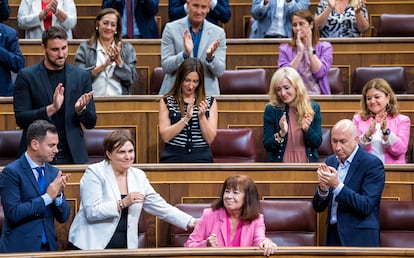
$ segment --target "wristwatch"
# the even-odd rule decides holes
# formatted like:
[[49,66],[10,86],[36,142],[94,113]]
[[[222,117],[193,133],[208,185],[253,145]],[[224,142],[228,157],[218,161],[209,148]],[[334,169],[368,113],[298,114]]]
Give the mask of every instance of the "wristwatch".
[[386,135],[384,136],[389,135],[390,135],[391,131],[388,127],[385,131],[382,131],[383,135]]
[[368,137],[366,133],[365,132],[364,136],[369,142],[372,141],[372,137],[373,139],[372,135]]

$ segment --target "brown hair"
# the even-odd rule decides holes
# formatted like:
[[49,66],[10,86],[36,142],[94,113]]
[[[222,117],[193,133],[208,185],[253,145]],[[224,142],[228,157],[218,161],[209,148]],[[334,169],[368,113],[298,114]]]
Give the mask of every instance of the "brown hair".
[[195,94],[196,100],[194,104],[195,106],[199,106],[200,102],[206,99],[205,87],[204,80],[204,70],[202,62],[198,59],[194,58],[189,58],[184,60],[179,67],[176,74],[176,79],[172,88],[165,96],[170,95],[174,96],[177,102],[180,109],[181,114],[185,114],[184,106],[184,102],[182,94],[182,84],[189,73],[194,72],[198,73],[199,79],[199,83],[196,89]]
[[[315,22],[313,14],[307,9],[305,9],[294,12],[291,17],[291,22],[293,22],[294,15],[295,16],[297,16],[306,20],[309,24],[313,25],[312,32],[312,45],[315,46],[318,42],[320,38],[320,35],[319,30],[316,25]],[[296,47],[297,36],[294,32],[294,29],[292,25],[292,37],[290,42],[289,43],[290,46]]]
[[374,115],[369,109],[367,104],[366,97],[367,91],[370,89],[375,89],[382,92],[387,96],[389,96],[389,102],[386,106],[386,111],[388,115],[394,116],[399,114],[398,104],[396,96],[388,82],[382,78],[374,78],[367,82],[364,86],[362,90],[360,104],[361,109],[359,113],[363,120],[367,120]]
[[238,175],[234,176],[231,176],[226,179],[223,184],[221,192],[220,198],[213,202],[211,206],[213,210],[218,210],[216,209],[224,208],[224,202],[223,197],[226,189],[239,189],[245,192],[244,203],[241,212],[240,219],[250,222],[259,217],[260,213],[260,203],[258,191],[255,183],[249,176],[245,175]]
[[315,112],[312,107],[310,99],[306,88],[300,75],[294,68],[290,67],[284,67],[278,69],[273,75],[271,79],[269,90],[269,104],[281,109],[284,109],[286,105],[282,100],[277,93],[277,88],[283,79],[286,78],[292,85],[296,90],[296,96],[294,101],[294,105],[296,110],[298,114],[297,121],[300,125],[306,114],[310,114],[313,119]]
[[66,32],[62,27],[56,26],[51,26],[42,32],[42,43],[46,48],[47,46],[48,40],[53,39],[58,39],[67,40],[68,37]]
[[135,143],[129,130],[115,130],[107,135],[104,139],[103,141],[103,145],[105,153],[104,152],[105,158],[105,160],[109,161],[109,157],[107,156],[107,152],[111,153],[118,148],[122,146],[127,142],[131,142],[134,147],[135,147]]
[[52,124],[49,122],[45,120],[36,120],[30,124],[27,130],[26,137],[26,141],[28,146],[29,146],[32,140],[36,140],[40,142],[44,142],[43,141],[46,136],[47,132],[51,133],[52,134],[58,134],[58,132],[54,124]]
[[116,32],[114,36],[114,37],[115,44],[122,40],[122,19],[119,13],[116,9],[110,8],[104,8],[99,11],[95,19],[95,25],[96,27],[94,32],[91,36],[89,40],[89,46],[98,41],[99,35],[98,25],[103,16],[107,15],[108,14],[115,14],[117,18],[117,25]]

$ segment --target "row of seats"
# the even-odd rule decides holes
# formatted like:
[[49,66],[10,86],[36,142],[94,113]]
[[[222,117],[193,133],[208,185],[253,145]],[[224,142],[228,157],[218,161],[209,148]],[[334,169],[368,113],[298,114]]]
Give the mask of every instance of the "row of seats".
[[[265,69],[257,68],[253,69],[226,70],[224,73],[219,79],[220,90],[221,94],[267,94],[269,89],[269,79],[267,78]],[[365,83],[374,78],[384,78],[391,86],[396,94],[408,94],[408,89],[405,68],[400,66],[392,66],[388,67],[359,67],[355,69],[352,79],[352,84],[351,94],[360,94]],[[344,92],[344,84],[340,68],[336,67],[332,67],[328,73],[328,77],[332,94],[337,95],[342,95]],[[150,94],[154,95],[158,94],[160,88],[164,77],[164,73],[161,67],[155,67],[151,75],[150,86]]]
[[376,29],[376,36],[381,37],[414,37],[414,14],[381,14],[379,18],[378,23]]
[[[254,132],[249,128],[242,128],[238,129],[218,129],[217,135],[215,140],[211,145],[214,161],[215,162],[255,162],[257,158],[256,146]],[[115,129],[107,128],[97,128],[95,129],[88,129],[84,130],[84,137],[88,154],[89,163],[93,163],[98,162],[104,159],[104,155],[103,138]],[[22,130],[0,130],[0,166],[4,166],[16,159],[21,137],[22,137]]]
[[[266,235],[280,246],[313,246],[317,245],[317,218],[310,201],[300,200],[262,200],[261,205],[266,227]],[[380,214],[381,247],[414,247],[414,201],[383,200],[381,203]],[[187,239],[192,230],[185,230],[172,226],[171,233],[171,246],[182,246]],[[180,209],[196,217],[200,217],[204,208],[210,207],[210,204],[181,204],[175,205]]]
[[[255,131],[250,128],[233,128],[229,129],[218,129],[216,137],[211,146],[214,163],[233,163],[248,162],[265,161],[267,160],[264,148],[261,148],[263,153],[259,153],[258,149],[261,142],[258,143],[256,139],[261,138],[262,134]],[[16,159],[22,133],[22,130],[0,130],[0,166],[4,166]],[[88,153],[89,163],[94,163],[103,160],[104,157],[103,138],[115,129],[92,129],[84,130],[84,137]],[[327,157],[333,153],[330,141],[331,132],[329,128],[322,128],[322,142],[320,146],[317,150],[319,155],[319,159],[322,163]],[[414,146],[406,159],[409,162],[414,162]]]
[[[255,132],[250,128],[235,128],[233,129],[218,129],[216,138],[211,145],[213,156],[214,163],[229,163],[252,162],[260,161],[258,152]],[[22,130],[0,130],[0,166],[4,166],[16,159],[19,145],[22,134]],[[98,162],[104,159],[104,149],[102,144],[103,140],[113,129],[92,129],[84,130],[84,137],[88,154],[89,163],[93,163]],[[318,150],[322,161],[328,156],[333,153],[330,144],[330,130],[327,128],[323,128],[323,143]]]
[[[0,166],[4,166],[15,160],[17,156],[19,146],[22,135],[22,130],[15,129],[17,130],[0,130]],[[94,163],[100,161],[104,159],[104,153],[103,140],[105,137],[107,135],[115,129],[84,129],[84,137],[88,154],[89,162]],[[128,130],[127,128],[122,130]]]
[[[313,210],[311,201],[301,200],[261,200],[261,211],[264,217],[266,228],[266,235],[280,246],[317,246],[317,215]],[[414,248],[414,201],[382,200],[380,208],[380,229],[381,247],[388,247]],[[175,226],[171,226],[171,246],[176,247],[182,247],[187,239],[192,230],[184,230]],[[201,216],[203,209],[210,207],[209,203],[198,203],[194,204],[177,204],[176,207],[197,218]],[[139,222],[139,247],[143,248],[147,247],[146,243],[147,239],[146,232],[145,220],[142,215]],[[0,235],[4,219],[4,212],[0,203]]]

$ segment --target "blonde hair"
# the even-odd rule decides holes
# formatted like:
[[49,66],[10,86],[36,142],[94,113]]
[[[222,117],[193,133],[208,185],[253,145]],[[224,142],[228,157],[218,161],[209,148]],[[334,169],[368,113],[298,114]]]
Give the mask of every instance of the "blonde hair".
[[277,88],[285,77],[292,85],[296,90],[296,96],[294,101],[294,105],[296,110],[298,114],[298,118],[297,122],[301,123],[305,116],[305,114],[311,115],[312,119],[314,117],[315,113],[311,105],[311,101],[308,94],[307,95],[307,90],[303,82],[301,77],[297,71],[293,68],[289,67],[284,67],[278,69],[273,75],[270,83],[269,94],[269,103],[274,106],[278,108],[283,109],[286,107],[286,103],[284,103],[277,93]]

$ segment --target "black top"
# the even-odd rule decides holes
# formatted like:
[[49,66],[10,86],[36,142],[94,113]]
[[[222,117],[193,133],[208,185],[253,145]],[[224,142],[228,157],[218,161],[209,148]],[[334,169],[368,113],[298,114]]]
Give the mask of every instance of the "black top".
[[[124,208],[121,213],[121,218],[115,231],[113,236],[108,244],[105,248],[106,249],[123,248],[127,248],[127,221],[128,209]],[[127,196],[125,195],[121,195],[121,199],[122,199]]]

